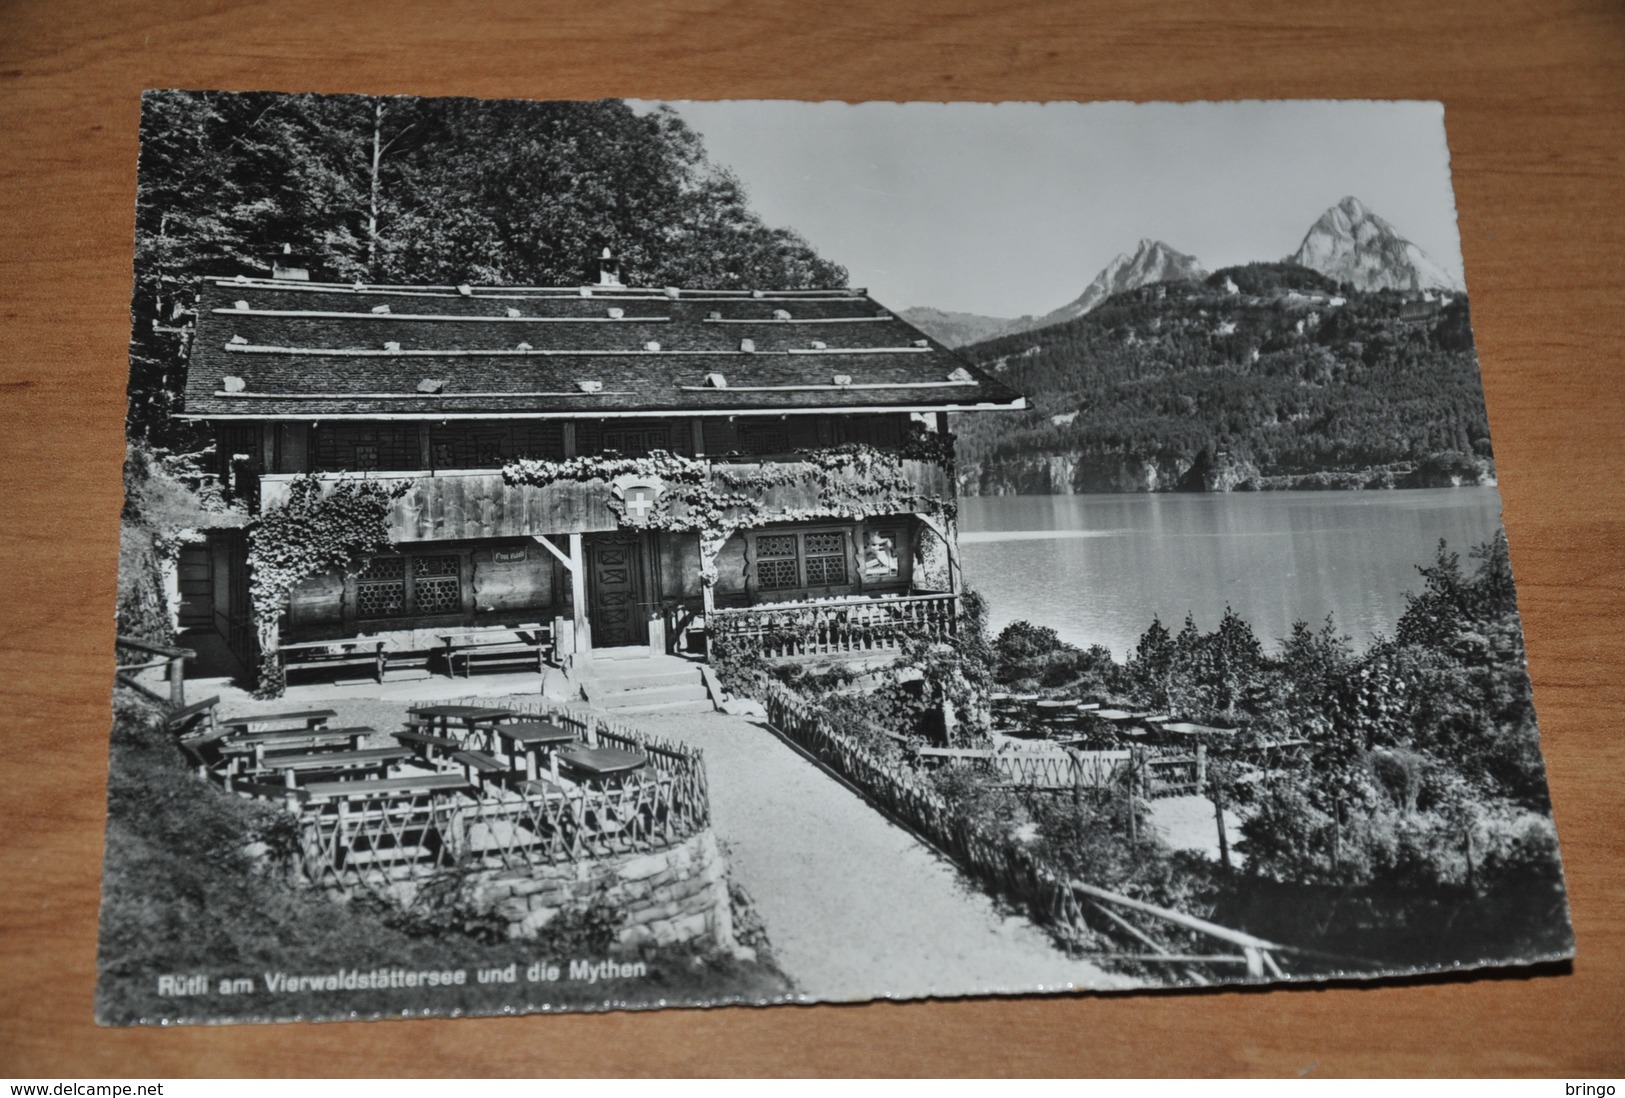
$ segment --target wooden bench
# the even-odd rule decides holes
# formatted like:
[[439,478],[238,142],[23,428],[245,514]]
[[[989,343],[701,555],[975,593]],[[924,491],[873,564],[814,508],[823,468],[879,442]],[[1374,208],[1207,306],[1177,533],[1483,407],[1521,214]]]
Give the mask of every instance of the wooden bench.
[[498,758],[483,751],[471,750],[461,750],[451,754],[451,760],[462,768],[464,776],[470,784],[483,788],[490,782],[495,781],[499,782],[514,776],[514,772]]
[[449,737],[421,731],[414,727],[408,729],[391,733],[392,737],[399,743],[413,751],[420,758],[432,762],[437,754],[448,756],[462,749],[462,743]]
[[546,660],[552,645],[550,627],[527,625],[506,629],[482,629],[451,631],[435,634],[444,646],[443,655],[450,675],[455,678],[460,660],[465,678],[471,677],[473,665],[477,661],[483,664],[512,664],[533,665],[539,674],[545,670]]
[[351,638],[284,643],[279,646],[278,654],[285,677],[290,671],[339,666],[355,666],[370,667],[377,681],[383,683],[387,662],[384,640],[368,638]]
[[386,776],[389,765],[412,758],[412,751],[401,747],[384,747],[340,752],[318,752],[279,756],[266,759],[264,764],[268,771],[282,773],[290,785],[296,780],[318,780],[317,775],[333,774],[333,780],[353,780],[374,773],[381,778]]
[[368,725],[344,728],[305,730],[287,729],[230,736],[222,746],[222,751],[233,759],[232,774],[265,774],[270,760],[296,754],[322,752],[359,751],[367,738],[376,732]]
[[463,775],[436,773],[407,775],[381,779],[371,779],[362,781],[313,783],[301,788],[305,799],[314,804],[331,804],[352,800],[404,800],[426,796],[472,792],[470,784]]
[[270,750],[289,750],[300,747],[308,743],[320,746],[342,745],[358,749],[367,736],[374,734],[376,730],[368,725],[336,728],[278,729],[241,733],[228,733],[229,742],[235,745],[250,746],[262,746]]
[[217,725],[214,709],[220,699],[216,696],[189,705],[168,714],[164,719],[165,729],[175,735],[177,745],[189,764],[200,778],[206,779],[220,769],[226,760],[220,748],[230,733]]
[[[337,715],[332,709],[314,710],[245,715],[220,720],[218,724],[234,733],[245,733],[254,732],[263,733],[290,730],[316,730],[322,728]],[[278,728],[256,729],[256,725],[278,724]]]
[[194,737],[215,733],[217,726],[216,715],[214,711],[219,702],[219,696],[214,696],[173,711],[164,718],[166,729],[179,738]]

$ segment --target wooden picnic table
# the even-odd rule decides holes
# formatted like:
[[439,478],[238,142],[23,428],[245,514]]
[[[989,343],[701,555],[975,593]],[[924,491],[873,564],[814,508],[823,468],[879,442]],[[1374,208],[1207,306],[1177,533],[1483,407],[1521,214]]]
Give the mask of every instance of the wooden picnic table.
[[496,726],[495,737],[504,744],[510,757],[519,756],[523,757],[525,778],[533,781],[538,777],[540,753],[548,751],[550,772],[555,782],[558,777],[558,752],[547,750],[579,741],[574,730],[546,721],[535,720],[513,722]]
[[362,775],[375,770],[381,779],[391,764],[412,758],[412,751],[402,747],[384,747],[368,749],[334,752],[314,752],[274,757],[265,760],[266,770],[282,772],[290,783],[299,775],[343,772]]
[[486,748],[494,747],[489,733],[493,725],[503,722],[517,720],[521,715],[509,709],[464,705],[432,704],[412,707],[407,712],[416,720],[407,722],[427,729],[432,734],[451,735],[459,728],[464,734],[461,738],[462,746],[471,746],[467,741],[473,740],[477,732],[486,731],[485,742],[474,745]]
[[337,715],[330,709],[313,710],[244,715],[217,720],[218,725],[234,732],[248,732],[257,725],[276,723],[286,726],[291,722],[300,722],[297,726],[306,729],[320,729]]
[[419,794],[473,792],[473,787],[463,774],[425,773],[390,778],[359,781],[338,781],[311,783],[303,787],[305,798],[312,802],[330,802],[382,796],[409,796]]
[[323,751],[359,750],[364,741],[376,731],[368,725],[344,728],[286,729],[244,734],[229,738],[220,747],[220,755],[230,763],[229,774],[239,774],[246,764],[254,773],[266,771],[268,760],[282,756]]
[[642,752],[610,747],[582,747],[555,752],[553,757],[578,775],[590,778],[602,778],[623,777],[643,769],[648,763],[648,756]]

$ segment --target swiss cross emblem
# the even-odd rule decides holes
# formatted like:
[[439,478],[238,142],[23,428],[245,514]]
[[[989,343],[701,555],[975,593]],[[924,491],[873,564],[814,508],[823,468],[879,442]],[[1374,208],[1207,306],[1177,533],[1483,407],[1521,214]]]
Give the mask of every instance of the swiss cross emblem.
[[659,477],[634,474],[624,474],[611,481],[611,493],[623,503],[625,515],[631,525],[646,526],[651,515],[658,505],[665,484]]

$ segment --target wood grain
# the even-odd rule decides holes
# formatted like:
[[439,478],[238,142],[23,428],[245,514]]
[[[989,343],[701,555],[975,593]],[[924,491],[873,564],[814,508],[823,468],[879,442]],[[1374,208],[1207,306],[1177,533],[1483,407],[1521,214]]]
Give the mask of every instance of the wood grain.
[[[1625,1066],[1625,826],[1621,820],[1625,535],[1622,259],[1625,254],[1625,9],[1613,2],[1219,2],[1099,3],[962,0],[940,3],[711,0],[363,4],[9,0],[0,4],[0,508],[0,670],[4,840],[0,844],[0,1070],[24,1075],[361,1074],[1091,1074],[1136,1073],[1618,1074]],[[986,99],[1428,98],[1445,101],[1469,286],[1580,950],[1570,974],[1317,990],[1018,999],[502,1019],[105,1031],[90,1022],[104,792],[139,90],[169,86],[535,97]]]

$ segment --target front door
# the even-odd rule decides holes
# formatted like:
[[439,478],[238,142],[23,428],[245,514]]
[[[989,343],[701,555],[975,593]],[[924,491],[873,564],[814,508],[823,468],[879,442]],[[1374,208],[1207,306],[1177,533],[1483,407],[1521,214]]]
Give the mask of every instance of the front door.
[[637,535],[589,540],[586,545],[588,571],[589,611],[593,648],[601,648],[646,645],[649,639],[644,591],[641,542]]

